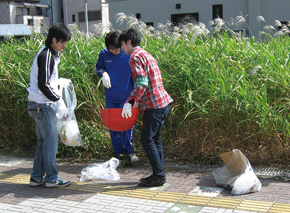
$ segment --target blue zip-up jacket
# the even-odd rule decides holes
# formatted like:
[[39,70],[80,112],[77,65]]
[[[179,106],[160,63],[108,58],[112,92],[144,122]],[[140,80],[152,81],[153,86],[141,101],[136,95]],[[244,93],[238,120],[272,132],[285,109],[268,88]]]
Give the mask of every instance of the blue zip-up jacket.
[[110,77],[111,83],[111,88],[105,88],[105,98],[107,102],[120,103],[126,101],[129,95],[134,88],[134,82],[131,76],[131,70],[129,66],[129,61],[130,55],[127,55],[122,49],[118,55],[115,55],[106,48],[100,51],[98,60],[96,64],[96,70],[97,74],[101,77],[103,72],[107,72]]

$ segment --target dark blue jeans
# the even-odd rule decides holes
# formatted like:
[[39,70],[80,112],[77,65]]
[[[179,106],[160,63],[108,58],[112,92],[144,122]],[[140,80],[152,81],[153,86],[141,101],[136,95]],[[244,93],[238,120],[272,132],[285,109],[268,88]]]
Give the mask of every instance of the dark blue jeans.
[[143,127],[141,135],[141,144],[148,157],[155,176],[164,177],[165,179],[165,173],[163,167],[163,148],[160,134],[162,129],[164,125],[165,119],[169,111],[170,106],[169,105],[165,107],[158,109],[148,109],[144,111],[143,120]]

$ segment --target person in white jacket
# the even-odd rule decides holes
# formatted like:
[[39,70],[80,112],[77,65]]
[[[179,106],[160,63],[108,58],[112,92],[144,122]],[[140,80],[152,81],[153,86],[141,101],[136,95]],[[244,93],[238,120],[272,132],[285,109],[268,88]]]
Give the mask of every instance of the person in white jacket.
[[59,54],[63,49],[71,38],[71,34],[68,28],[63,24],[58,23],[52,26],[49,30],[44,46],[39,50],[34,59],[30,75],[30,87],[27,89],[28,93],[28,115],[33,118],[36,123],[38,141],[35,153],[33,168],[30,180],[30,186],[38,186],[43,184],[47,187],[69,186],[71,182],[58,177],[58,171],[55,166],[55,162],[58,145],[58,135],[57,126],[56,107],[60,117],[66,116],[67,110],[65,103],[58,93],[58,65],[60,61]]

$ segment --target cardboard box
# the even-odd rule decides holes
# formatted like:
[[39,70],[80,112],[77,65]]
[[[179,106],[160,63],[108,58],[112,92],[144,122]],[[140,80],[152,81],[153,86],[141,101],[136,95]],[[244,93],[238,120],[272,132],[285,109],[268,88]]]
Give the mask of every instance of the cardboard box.
[[236,176],[240,175],[245,172],[247,165],[244,155],[240,150],[235,150],[235,151],[223,153],[220,155],[222,159],[230,173],[233,177]]

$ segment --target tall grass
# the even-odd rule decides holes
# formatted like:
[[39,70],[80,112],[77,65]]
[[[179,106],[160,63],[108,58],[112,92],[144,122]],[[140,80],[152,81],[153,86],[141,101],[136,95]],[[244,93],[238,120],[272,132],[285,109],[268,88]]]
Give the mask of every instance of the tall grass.
[[[288,37],[274,38],[268,35],[269,40],[259,41],[254,38],[244,38],[234,34],[228,29],[210,31],[201,24],[196,25],[192,24],[182,28],[169,29],[171,25],[159,25],[160,31],[145,26],[137,21],[129,21],[130,24],[139,29],[142,36],[142,47],[152,54],[157,60],[161,69],[165,87],[174,100],[162,134],[166,158],[190,161],[198,161],[215,162],[220,153],[236,148],[245,153],[252,163],[277,162],[282,163],[289,160],[289,88],[289,49],[290,41]],[[61,62],[59,66],[60,77],[71,78],[77,94],[78,103],[76,114],[85,144],[84,148],[74,149],[62,146],[58,153],[62,155],[70,155],[76,157],[98,157],[107,155],[111,148],[107,130],[102,125],[99,112],[104,106],[104,91],[100,81],[95,72],[95,64],[98,58],[99,51],[104,48],[104,37],[86,36],[80,33],[75,33],[72,39],[61,54]],[[33,58],[38,50],[44,44],[44,38],[38,35],[33,38],[26,39],[22,42],[15,40],[1,44],[0,57],[1,68],[0,81],[0,111],[1,119],[0,146],[5,147],[27,147],[35,145],[34,124],[27,114],[26,109],[27,94],[26,90],[28,86],[30,69]],[[139,134],[142,124],[140,115],[137,123],[135,141],[137,152],[142,152],[139,143]]]

